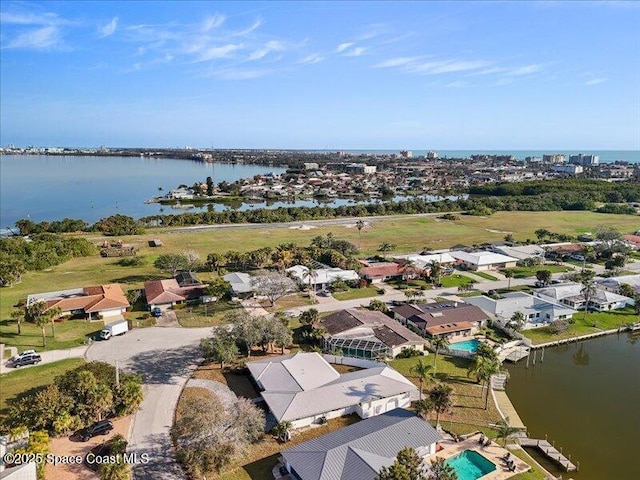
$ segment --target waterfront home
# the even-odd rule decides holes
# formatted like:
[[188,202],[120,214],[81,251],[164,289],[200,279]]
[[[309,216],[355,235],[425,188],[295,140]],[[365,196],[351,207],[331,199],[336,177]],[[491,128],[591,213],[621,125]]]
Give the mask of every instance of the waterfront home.
[[360,277],[356,271],[352,270],[345,270],[338,268],[322,268],[310,270],[307,266],[297,265],[287,269],[286,272],[302,287],[307,286],[314,290],[321,290],[325,289],[333,282],[338,280],[347,281],[358,281]]
[[632,287],[636,293],[640,293],[640,273],[635,275],[631,275],[614,277],[610,277],[599,281],[598,283],[605,289],[612,292],[619,293],[621,285],[628,285]]
[[78,315],[91,320],[100,316],[105,318],[123,315],[130,305],[119,284],[109,284],[105,285],[94,286],[28,295],[27,300],[27,308],[37,302],[46,302],[46,309],[59,308],[62,312],[60,317]]
[[[579,283],[566,283],[535,290],[534,295],[544,299],[562,303],[576,310],[584,310],[586,301],[582,292],[584,287]],[[634,305],[633,299],[597,287],[590,297],[587,307],[589,310],[600,311],[607,311],[619,309]]]
[[374,284],[403,277],[404,271],[404,267],[395,262],[376,262],[360,261],[364,266],[360,273],[364,279],[373,284]]
[[449,254],[456,260],[456,264],[460,267],[475,271],[482,271],[494,269],[512,268],[516,266],[518,259],[497,253],[485,251],[468,252],[460,251],[453,251]]
[[301,352],[294,354],[268,358],[247,362],[247,367],[260,390],[263,398],[276,422],[289,421],[294,429],[319,423],[324,423],[329,419],[356,413],[362,418],[367,418],[382,414],[397,408],[409,406],[412,399],[418,399],[417,388],[406,378],[390,367],[382,363],[359,360],[366,368],[341,375],[319,354],[314,352],[306,353]]
[[406,325],[412,325],[430,337],[443,337],[451,339],[470,336],[476,333],[487,324],[490,316],[477,306],[460,302],[438,302],[434,303],[408,304],[393,308],[394,318]]
[[165,198],[170,199],[180,200],[187,199],[193,199],[195,196],[195,192],[190,188],[180,187],[175,189],[171,189],[167,194]]
[[504,294],[501,299],[494,299],[484,296],[470,297],[465,300],[471,304],[479,307],[493,317],[500,325],[505,326],[509,323],[514,313],[520,312],[524,315],[526,322],[523,328],[533,328],[546,325],[557,320],[567,320],[571,318],[576,311],[572,308],[555,301],[545,299],[521,292],[512,292]]
[[191,301],[199,301],[203,297],[206,286],[199,281],[194,275],[188,272],[180,272],[175,278],[169,279],[147,281],[144,285],[145,299],[150,309],[158,308],[161,310],[166,310],[176,305]]
[[359,480],[369,480],[375,478],[382,468],[393,464],[399,451],[406,447],[414,448],[420,457],[427,457],[435,454],[438,449],[437,445],[442,439],[441,435],[427,422],[412,412],[400,408],[354,424],[294,446],[281,452],[285,467],[294,478],[302,480],[334,480],[338,479]]
[[424,351],[425,339],[389,317],[382,312],[356,309],[339,310],[318,320],[318,326],[326,332],[324,336],[324,347],[327,352],[340,351],[342,355],[351,357],[381,359],[387,357],[394,358],[405,349],[411,348],[421,352]]
[[253,278],[252,276],[246,273],[240,272],[234,272],[223,275],[223,279],[230,283],[234,296],[247,298],[252,295],[254,291]]

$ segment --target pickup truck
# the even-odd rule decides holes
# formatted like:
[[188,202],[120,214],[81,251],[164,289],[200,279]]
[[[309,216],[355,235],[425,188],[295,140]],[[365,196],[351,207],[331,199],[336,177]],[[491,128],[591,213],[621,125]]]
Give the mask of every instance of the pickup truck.
[[101,330],[99,336],[101,340],[107,340],[114,336],[121,335],[125,334],[129,329],[128,327],[128,323],[126,320],[122,320],[105,325],[105,329]]

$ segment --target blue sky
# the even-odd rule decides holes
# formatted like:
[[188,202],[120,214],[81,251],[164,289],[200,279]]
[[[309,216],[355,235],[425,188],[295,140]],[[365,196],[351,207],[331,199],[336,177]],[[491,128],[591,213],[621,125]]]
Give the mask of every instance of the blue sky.
[[640,149],[640,3],[628,2],[273,2],[1,2],[0,61],[0,141],[1,145],[129,146],[245,148],[414,149]]

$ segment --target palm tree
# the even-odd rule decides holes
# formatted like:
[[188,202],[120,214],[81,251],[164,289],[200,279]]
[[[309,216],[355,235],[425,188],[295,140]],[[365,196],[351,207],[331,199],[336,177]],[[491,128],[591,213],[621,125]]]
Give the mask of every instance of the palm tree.
[[11,318],[17,323],[18,329],[18,335],[22,334],[21,333],[21,324],[25,319],[25,311],[21,309],[17,310],[15,310],[11,312]]
[[584,275],[581,279],[582,286],[581,293],[585,301],[584,308],[584,314],[583,319],[585,322],[587,317],[588,311],[589,303],[591,299],[595,294],[597,290],[592,276]]
[[[426,420],[429,413],[434,410],[434,406],[429,398],[425,398],[415,403],[415,409],[417,414]],[[422,394],[422,391],[419,393]]]
[[51,323],[52,332],[52,336],[55,340],[55,321],[59,318],[62,313],[61,309],[57,307],[49,309],[46,313],[48,319],[49,319]]
[[364,221],[360,220],[358,220],[355,225],[358,231],[359,237],[359,247],[361,250],[361,231],[365,226],[366,225]]
[[510,290],[511,277],[512,279],[514,275],[513,271],[509,270],[505,270],[503,273],[504,275],[508,280],[508,285],[507,289]]
[[518,330],[523,327],[526,321],[526,319],[523,313],[519,311],[517,311],[511,316],[510,320],[507,325],[515,330]]
[[419,359],[417,363],[410,368],[410,372],[414,373],[418,375],[420,384],[419,389],[419,400],[422,400],[423,389],[423,385],[424,381],[429,379],[431,375],[430,371],[434,368],[433,367],[424,363],[422,359]]
[[439,284],[442,271],[441,263],[435,260],[430,263],[430,277],[433,284]]
[[280,422],[273,428],[272,432],[278,439],[282,441],[286,441],[287,434],[292,427],[292,422],[284,420]]
[[503,420],[499,420],[496,425],[497,434],[496,439],[503,439],[503,447],[506,447],[506,443],[508,438],[519,431],[519,429],[510,426],[507,421]]
[[444,413],[450,409],[452,405],[452,396],[453,388],[445,384],[441,383],[433,387],[429,392],[429,398],[433,405],[433,407],[436,412],[436,428],[439,424],[439,418],[441,413]]
[[586,265],[587,257],[591,256],[595,252],[595,248],[591,245],[587,244],[583,244],[581,248],[581,252],[583,257],[583,264],[582,269],[584,270],[586,269]]
[[378,251],[384,254],[394,250],[395,249],[397,245],[388,242],[384,242],[379,246]]
[[111,463],[105,463],[101,465],[100,470],[100,480],[129,480],[131,477],[131,466],[121,460]]
[[434,461],[432,459],[429,473],[427,479],[430,480],[458,480],[458,476],[455,470],[442,458],[436,457]]
[[309,295],[315,294],[315,281],[317,278],[318,274],[316,271],[313,267],[314,266],[308,265],[307,270],[303,275],[303,279],[307,279],[308,280],[309,290]]
[[476,354],[473,362],[468,369],[468,375],[475,375],[476,379],[481,385],[481,396],[485,393],[484,389],[486,384],[485,407],[485,411],[488,407],[488,395],[490,387],[490,380],[492,375],[500,372],[500,362],[495,358],[484,357]]
[[433,366],[434,372],[434,377],[437,369],[437,361],[438,351],[441,349],[448,349],[450,344],[448,338],[443,336],[437,336],[430,340],[432,348],[434,348],[434,361]]

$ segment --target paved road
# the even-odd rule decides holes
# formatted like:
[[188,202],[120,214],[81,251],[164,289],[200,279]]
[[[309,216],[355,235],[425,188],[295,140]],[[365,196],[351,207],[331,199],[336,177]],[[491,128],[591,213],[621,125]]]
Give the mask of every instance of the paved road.
[[[37,365],[41,365],[67,359],[72,358],[83,358],[87,349],[87,345],[64,350],[55,350],[39,352],[37,348],[34,350],[42,356],[42,361]],[[20,367],[17,369],[7,366],[7,362],[3,361],[0,365],[0,374],[6,373],[20,369],[29,368],[34,365]]]
[[184,478],[181,469],[176,463],[169,433],[173,420],[174,411],[181,391],[200,357],[198,346],[201,338],[211,334],[211,328],[190,329],[165,327],[152,327],[141,329],[135,329],[122,336],[116,337],[106,342],[96,343],[89,348],[86,356],[89,361],[98,360],[113,364],[117,359],[122,370],[142,374],[144,381],[144,399],[140,408],[133,421],[129,441],[130,452],[148,453],[152,460],[146,465],[138,465],[134,467],[134,476],[137,480],[144,479],[154,480],[159,479],[178,480]]

